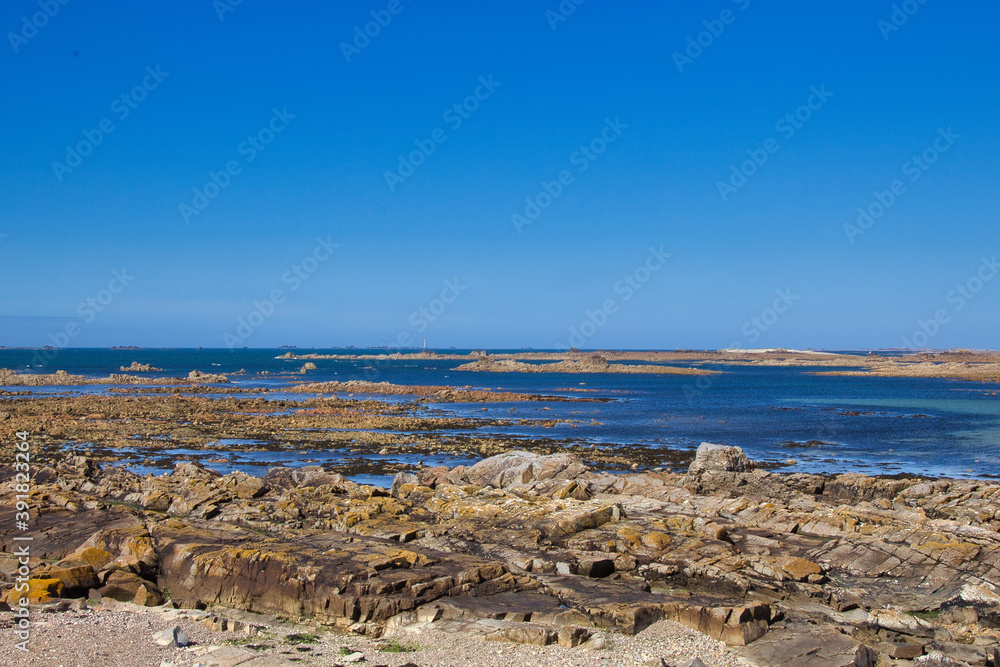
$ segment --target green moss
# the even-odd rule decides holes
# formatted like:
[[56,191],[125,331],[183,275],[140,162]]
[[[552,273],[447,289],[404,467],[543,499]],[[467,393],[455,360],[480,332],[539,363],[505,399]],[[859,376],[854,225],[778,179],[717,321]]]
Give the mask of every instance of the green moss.
[[409,643],[402,643],[395,640],[389,640],[379,648],[380,652],[393,653],[406,653],[418,651],[420,647],[418,645]]
[[309,633],[294,633],[285,636],[285,640],[291,643],[307,644],[310,643],[317,643],[318,639],[317,635]]

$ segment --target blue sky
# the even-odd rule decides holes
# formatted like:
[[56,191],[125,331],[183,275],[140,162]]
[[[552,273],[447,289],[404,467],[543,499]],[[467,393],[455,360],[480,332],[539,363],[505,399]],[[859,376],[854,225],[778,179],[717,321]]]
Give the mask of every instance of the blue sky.
[[[550,347],[573,340],[582,348],[713,348],[733,345],[844,348],[892,347],[911,339],[931,347],[995,347],[1000,280],[993,281],[1000,197],[999,7],[991,3],[939,2],[766,3],[755,0],[696,2],[399,2],[293,3],[190,0],[162,5],[13,0],[0,9],[3,135],[0,139],[0,345],[298,346],[381,345],[410,339],[436,347]],[[858,207],[882,214],[858,227]]]

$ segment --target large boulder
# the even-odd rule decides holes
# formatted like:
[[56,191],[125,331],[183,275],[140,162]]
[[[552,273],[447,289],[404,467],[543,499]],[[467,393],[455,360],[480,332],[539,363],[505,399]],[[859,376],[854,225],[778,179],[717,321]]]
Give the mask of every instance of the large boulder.
[[220,479],[219,483],[222,487],[232,491],[238,499],[250,499],[257,498],[265,494],[268,490],[268,488],[262,479],[247,474],[241,471],[233,471]]
[[46,566],[38,569],[35,575],[48,579],[57,579],[63,583],[62,592],[69,597],[86,593],[89,589],[98,587],[100,583],[94,568],[88,564],[70,567]]
[[395,475],[390,490],[390,495],[397,498],[400,497],[401,488],[406,485],[419,485],[419,477],[415,474],[401,471]]
[[318,487],[326,485],[333,487],[334,492],[343,493],[346,479],[338,473],[331,473],[318,466],[307,466],[298,468],[281,467],[269,469],[263,478],[264,484],[281,488],[295,488]]
[[515,487],[526,487],[538,482],[572,480],[586,472],[588,468],[577,456],[566,453],[544,455],[523,451],[512,451],[485,459],[470,467],[460,466],[454,469],[450,476],[453,482],[505,489]]
[[697,449],[695,459],[689,467],[689,474],[697,475],[703,472],[750,472],[754,470],[756,464],[748,458],[740,447],[721,445],[704,442]]
[[60,597],[63,591],[63,584],[58,578],[33,578],[23,583],[28,587],[25,591],[12,588],[7,589],[0,597],[0,603],[5,603],[10,607],[20,606],[20,600],[25,599],[31,604],[43,604],[51,601],[55,598]]
[[96,461],[89,457],[81,456],[70,456],[63,459],[58,465],[59,471],[88,478],[93,478],[100,475],[102,468]]
[[172,475],[177,478],[200,480],[213,480],[222,476],[221,474],[214,470],[205,467],[201,462],[193,461],[181,461],[176,463]]

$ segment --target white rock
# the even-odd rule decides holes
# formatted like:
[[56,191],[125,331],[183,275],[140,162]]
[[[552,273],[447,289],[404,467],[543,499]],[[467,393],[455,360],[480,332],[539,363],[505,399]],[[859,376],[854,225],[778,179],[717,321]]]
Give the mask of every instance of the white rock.
[[359,662],[364,660],[364,654],[361,652],[355,652],[339,658],[344,662],[351,663]]
[[741,448],[726,446],[703,442],[697,449],[695,459],[689,467],[689,474],[694,475],[707,471],[748,472],[754,470],[755,464],[745,454]]
[[966,662],[955,660],[938,651],[933,651],[917,658],[913,662],[914,667],[970,667]]
[[418,622],[430,623],[439,620],[443,615],[443,608],[436,606],[425,605],[416,609],[416,614]]
[[922,619],[906,614],[894,609],[876,609],[870,613],[867,621],[869,625],[906,634],[929,636],[933,636],[933,625]]
[[186,632],[181,629],[180,626],[175,625],[165,630],[158,632],[153,635],[153,639],[158,645],[163,646],[183,647],[190,644],[190,640]]
[[604,637],[600,636],[592,636],[589,640],[579,645],[579,648],[585,650],[601,650],[606,649],[607,643]]
[[963,586],[960,592],[961,599],[967,602],[988,604],[991,605],[1000,605],[1000,595],[995,592],[990,584],[978,585],[968,583]]

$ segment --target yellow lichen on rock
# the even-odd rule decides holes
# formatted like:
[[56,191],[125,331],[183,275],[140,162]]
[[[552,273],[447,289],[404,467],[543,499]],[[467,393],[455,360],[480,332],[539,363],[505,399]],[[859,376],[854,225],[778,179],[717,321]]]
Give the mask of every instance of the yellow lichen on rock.
[[28,604],[40,604],[49,602],[61,595],[64,586],[62,581],[57,578],[33,578],[26,581],[26,590],[20,590],[16,587],[8,590],[0,600],[12,607],[20,606],[22,600],[27,600]]

